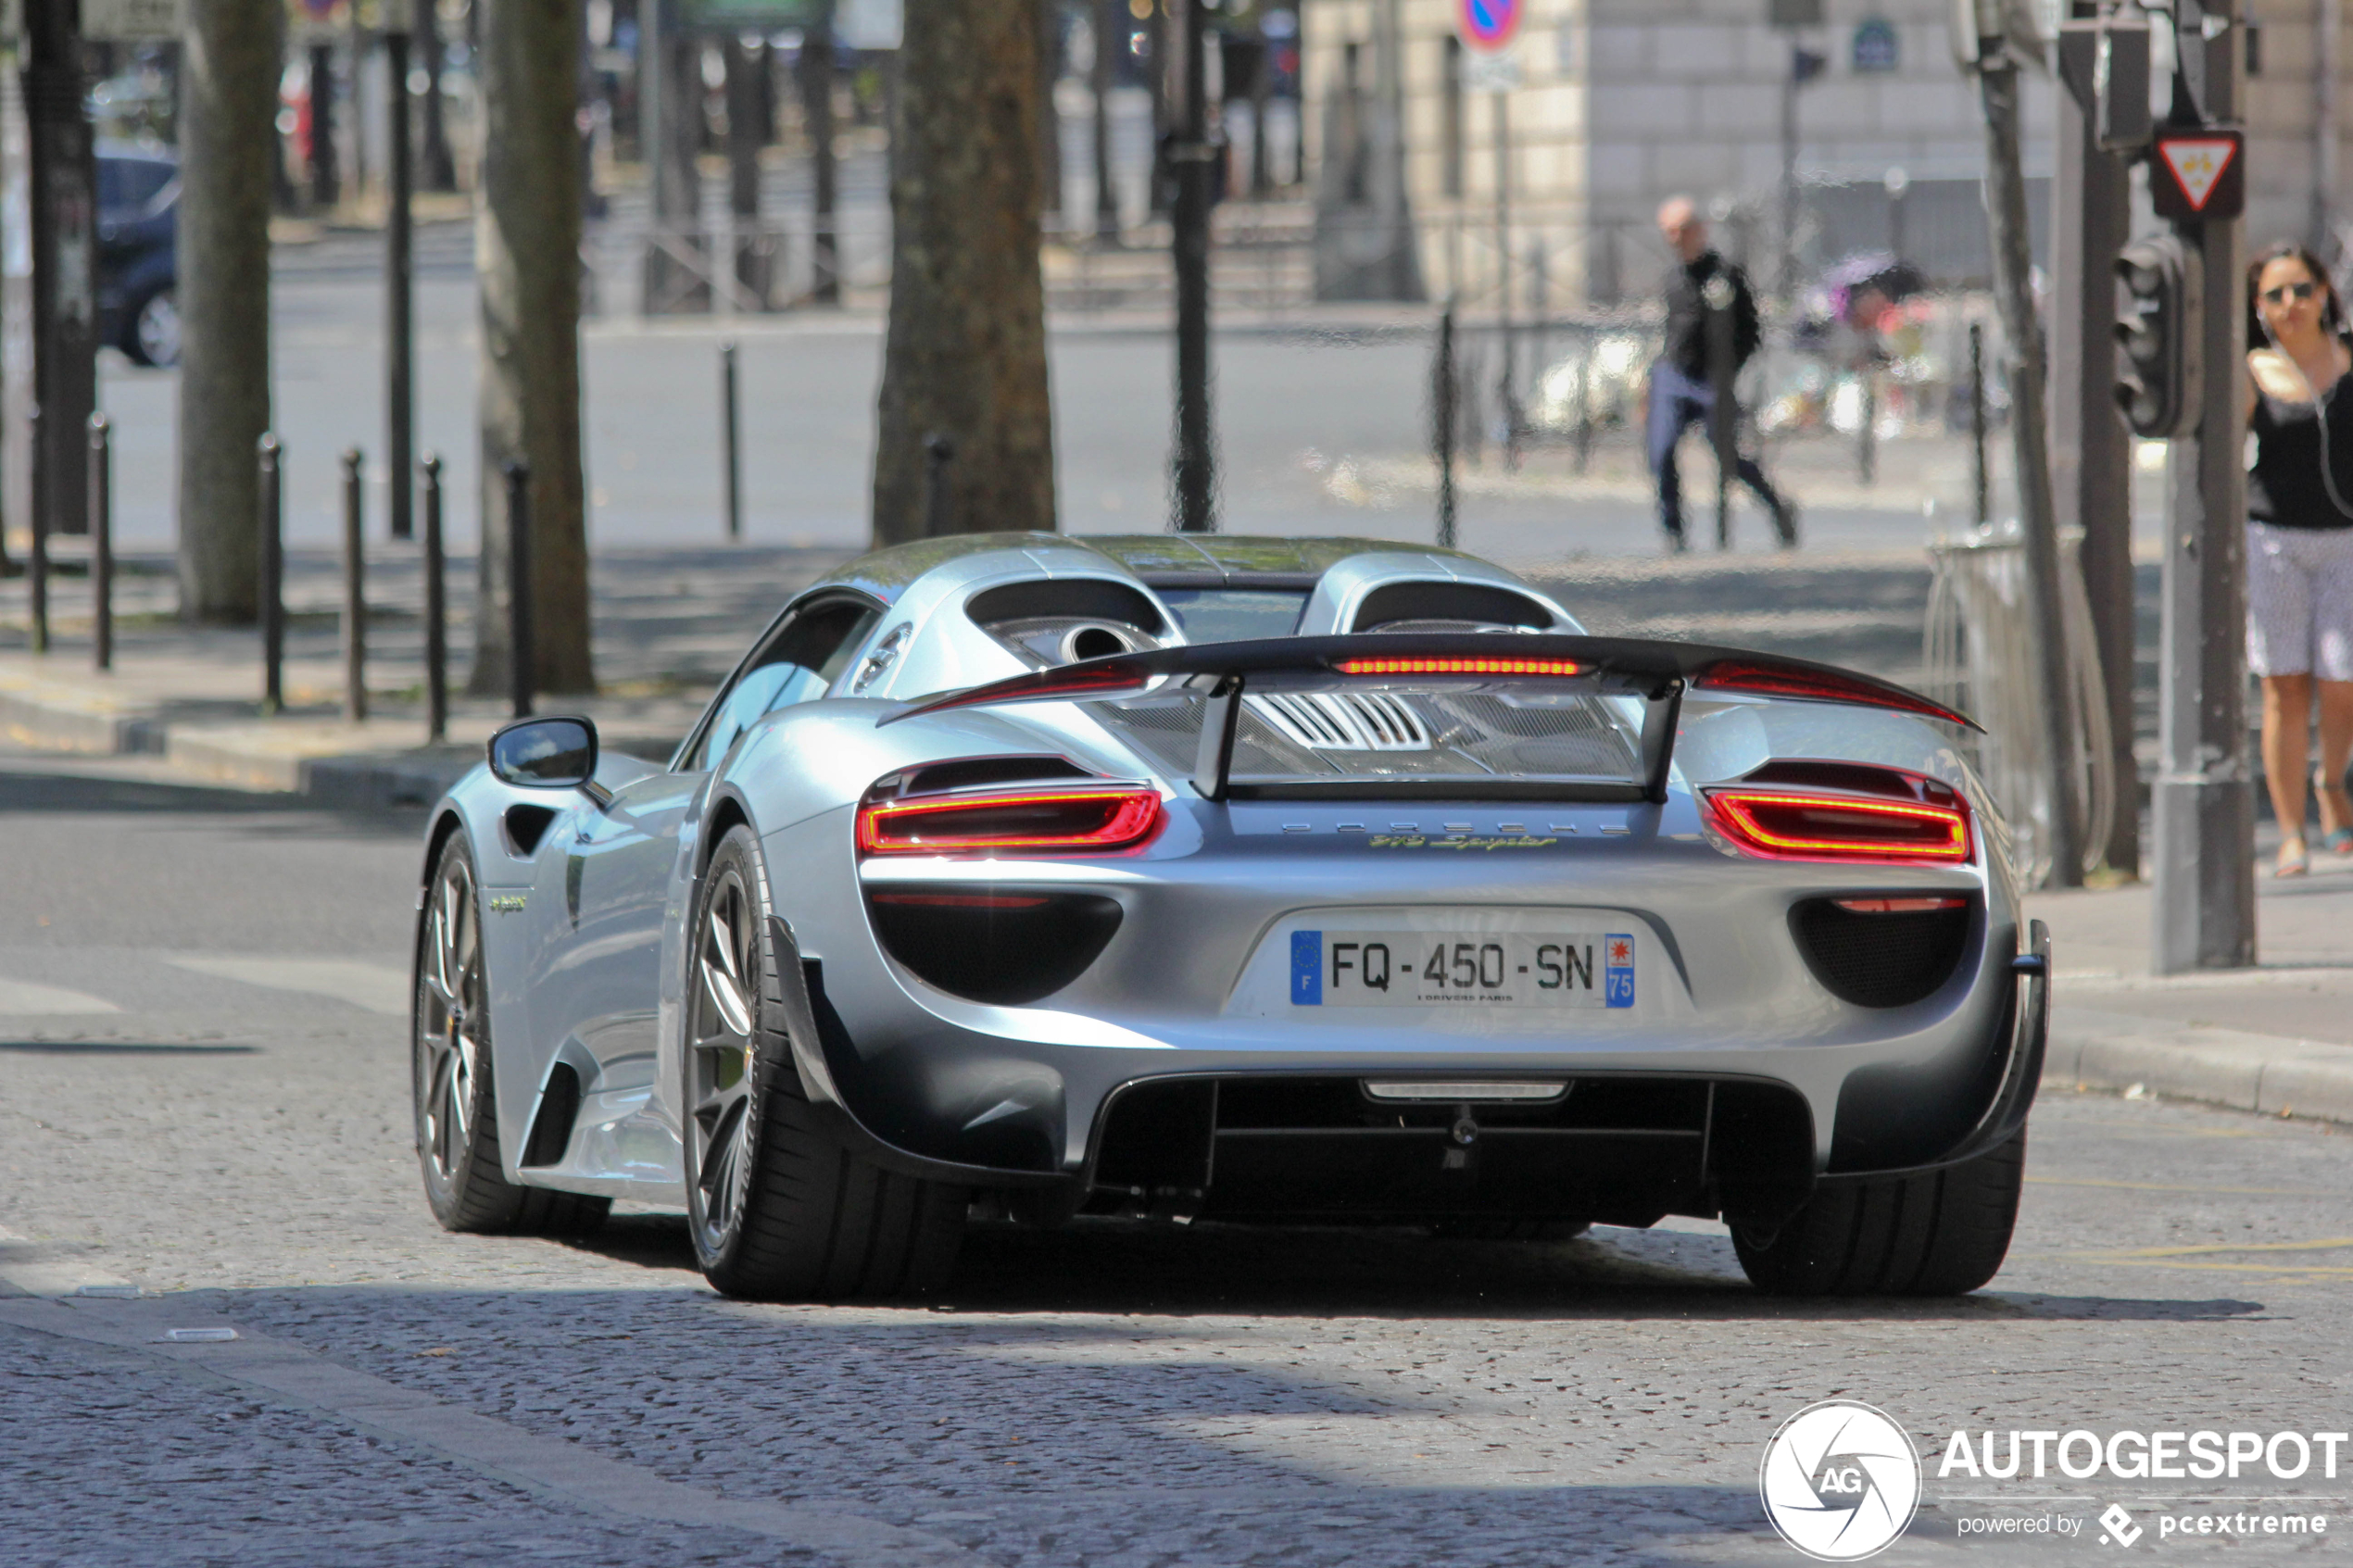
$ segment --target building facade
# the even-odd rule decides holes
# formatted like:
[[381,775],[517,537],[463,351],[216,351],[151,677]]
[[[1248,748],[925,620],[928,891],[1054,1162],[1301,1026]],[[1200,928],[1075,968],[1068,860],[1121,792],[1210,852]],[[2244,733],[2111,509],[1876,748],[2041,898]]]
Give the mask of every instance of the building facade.
[[[1973,82],[1956,65],[1946,32],[1952,0],[1822,0],[1819,25],[1785,30],[1768,25],[1768,0],[1528,0],[1504,90],[1457,40],[1458,0],[1301,0],[1306,130],[1317,180],[1320,288],[1327,297],[1398,297],[1403,285],[1490,305],[1507,273],[1517,303],[1600,307],[1649,295],[1667,259],[1652,220],[1665,196],[1690,194],[1717,217],[1719,244],[1767,283],[1789,269],[1797,282],[1856,251],[1895,250],[1943,282],[1983,283],[1990,270],[1981,195],[1984,131]],[[2328,236],[2352,209],[2341,146],[2353,104],[2346,78],[2341,0],[2254,0],[2258,32],[2248,91],[2250,241]],[[2030,73],[2025,85],[2026,171],[2038,240],[2047,224],[2058,89],[2051,77]],[[1819,65],[1801,85],[1793,66],[1801,49]]]

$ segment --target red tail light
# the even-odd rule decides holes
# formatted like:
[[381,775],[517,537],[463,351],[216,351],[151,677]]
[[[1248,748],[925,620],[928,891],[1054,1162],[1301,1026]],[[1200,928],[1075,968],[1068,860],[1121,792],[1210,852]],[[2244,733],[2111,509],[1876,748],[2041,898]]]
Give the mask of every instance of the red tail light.
[[1352,675],[1497,675],[1573,677],[1581,673],[1581,666],[1572,659],[1488,657],[1382,657],[1344,659],[1335,665],[1340,673]]
[[1129,848],[1148,841],[1160,828],[1164,809],[1157,791],[1133,786],[1093,789],[1028,790],[873,801],[860,807],[856,827],[857,846],[862,854],[958,854],[1023,851],[1085,853]]
[[1967,808],[1957,799],[1951,804],[1919,803],[1738,787],[1704,791],[1716,827],[1742,848],[1770,859],[1960,863],[1971,857],[1970,833]]

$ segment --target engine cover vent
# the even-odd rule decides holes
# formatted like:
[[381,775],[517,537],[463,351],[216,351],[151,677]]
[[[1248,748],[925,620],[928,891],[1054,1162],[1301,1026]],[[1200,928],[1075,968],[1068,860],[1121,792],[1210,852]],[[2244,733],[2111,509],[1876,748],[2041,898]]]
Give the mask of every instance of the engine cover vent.
[[1430,734],[1409,703],[1397,695],[1382,693],[1319,693],[1254,695],[1244,699],[1255,714],[1294,743],[1316,750],[1425,751],[1431,748]]

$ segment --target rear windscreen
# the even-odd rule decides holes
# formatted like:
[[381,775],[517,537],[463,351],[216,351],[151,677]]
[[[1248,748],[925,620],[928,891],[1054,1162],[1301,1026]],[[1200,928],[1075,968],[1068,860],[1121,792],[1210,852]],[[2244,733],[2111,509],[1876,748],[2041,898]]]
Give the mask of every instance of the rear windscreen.
[[[1256,693],[1245,696],[1229,771],[1235,785],[1453,777],[1530,784],[1550,782],[1631,784],[1642,780],[1639,735],[1613,701],[1588,691],[1559,690],[1527,682],[1421,690],[1368,681],[1340,690]],[[1087,704],[1088,709],[1169,774],[1189,777],[1196,766],[1205,698],[1193,693],[1175,692]]]
[[1169,587],[1157,589],[1158,596],[1176,617],[1189,644],[1264,639],[1290,635],[1295,628],[1310,594],[1307,589]]

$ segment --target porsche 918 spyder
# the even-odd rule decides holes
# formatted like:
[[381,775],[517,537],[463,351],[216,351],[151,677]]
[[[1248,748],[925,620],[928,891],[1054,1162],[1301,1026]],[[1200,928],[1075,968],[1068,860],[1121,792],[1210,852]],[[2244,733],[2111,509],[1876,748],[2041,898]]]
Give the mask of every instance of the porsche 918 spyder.
[[431,813],[416,934],[413,1069],[417,1144],[433,1212],[453,1230],[580,1230],[620,1198],[683,1207],[700,1266],[724,1293],[809,1300],[925,1294],[947,1280],[968,1222],[1054,1225],[1097,1217],[1302,1225],[1400,1225],[1523,1236],[1720,1217],[1752,1281],[1783,1294],[1955,1294],[1986,1283],[2009,1244],[2047,1015],[2048,941],[2021,917],[2003,823],[1956,744],[1965,719],[1894,684],[1824,665],[1725,648],[1592,636],[1546,592],[1468,555],[1359,540],[961,535],[876,551],[795,596],[758,636],[666,765],[599,750],[588,721],[557,716],[510,724]]

